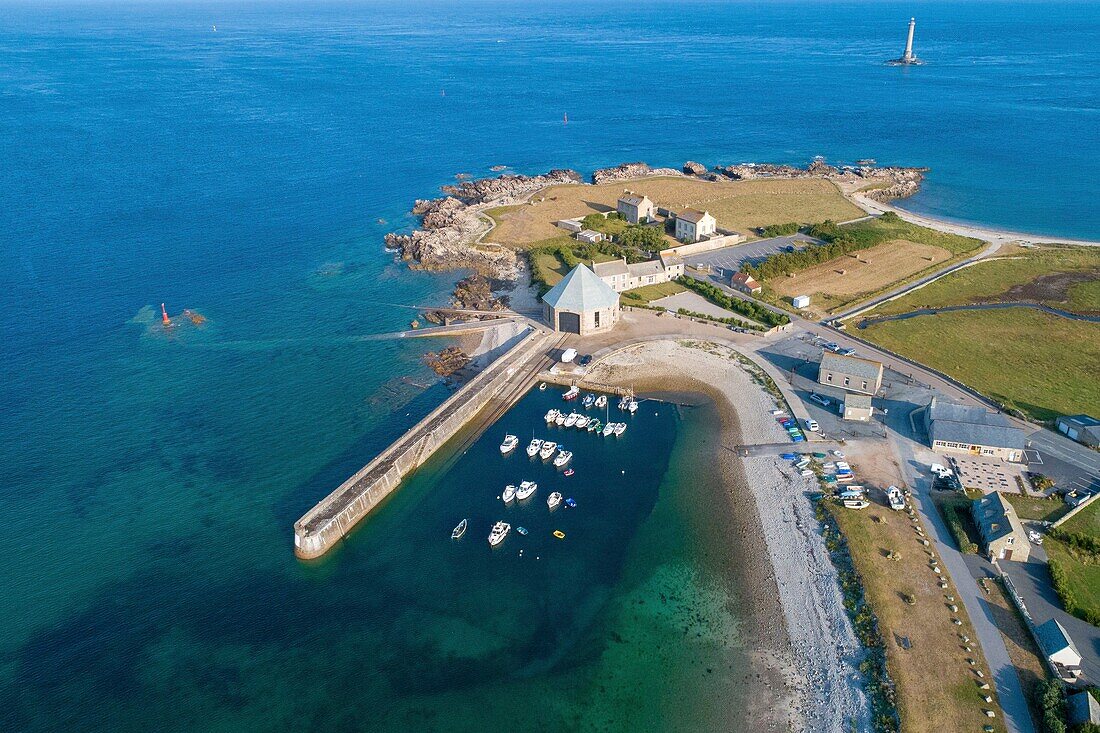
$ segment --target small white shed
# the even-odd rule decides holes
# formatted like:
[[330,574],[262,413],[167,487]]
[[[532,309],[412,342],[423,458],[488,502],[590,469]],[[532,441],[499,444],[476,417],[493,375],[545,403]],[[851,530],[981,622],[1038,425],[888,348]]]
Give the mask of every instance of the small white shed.
[[795,308],[802,309],[808,307],[810,303],[810,296],[806,295],[800,295],[792,298],[792,304]]

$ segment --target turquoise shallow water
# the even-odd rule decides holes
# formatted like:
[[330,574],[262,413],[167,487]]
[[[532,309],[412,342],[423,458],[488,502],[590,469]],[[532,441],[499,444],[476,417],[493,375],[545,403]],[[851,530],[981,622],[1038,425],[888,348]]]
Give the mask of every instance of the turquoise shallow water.
[[[438,528],[413,497],[449,496],[439,489],[410,490],[387,509],[418,542],[381,541],[401,533],[367,525],[337,557],[315,568],[292,559],[290,526],[297,516],[445,397],[418,360],[423,344],[361,340],[362,336],[405,327],[412,314],[389,303],[442,303],[454,276],[411,272],[380,251],[383,232],[411,225],[408,206],[462,172],[483,175],[497,162],[528,173],[566,165],[583,171],[638,158],[654,164],[860,158],[934,168],[912,208],[1011,228],[1096,238],[1099,197],[1086,163],[1097,156],[1100,91],[1094,63],[1100,8],[1087,3],[791,3],[324,4],[5,4],[0,17],[0,314],[0,500],[4,522],[0,577],[0,728],[13,729],[224,728],[262,730],[299,727],[302,720],[353,728],[385,688],[396,718],[426,695],[441,710],[449,680],[473,678],[397,663],[418,656],[440,633],[379,632],[378,607],[416,628],[433,626],[418,609],[439,600],[431,580],[457,573],[455,567],[418,568],[419,548]],[[588,559],[580,592],[592,607],[568,623],[596,647],[616,634],[624,582],[659,565],[637,538],[690,517],[687,507],[655,500],[608,524],[615,552]],[[576,717],[603,707],[582,695],[597,668],[566,643],[556,664],[540,639],[519,635],[536,671],[528,691],[551,680]],[[910,13],[918,13],[917,51],[931,62],[918,70],[885,67],[880,60],[897,54]],[[156,327],[155,308],[164,300],[173,316],[190,307],[210,319],[202,328],[181,325],[169,339]],[[515,607],[527,611],[537,598],[519,566],[510,570]],[[632,658],[654,680],[674,679],[641,655]],[[674,459],[672,428],[653,465]],[[345,710],[323,705],[340,694],[359,701]],[[706,552],[684,549],[687,566]]]

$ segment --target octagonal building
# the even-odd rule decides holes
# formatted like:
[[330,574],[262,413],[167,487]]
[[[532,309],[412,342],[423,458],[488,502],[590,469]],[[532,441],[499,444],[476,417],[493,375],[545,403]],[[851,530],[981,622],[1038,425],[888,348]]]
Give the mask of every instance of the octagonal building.
[[619,319],[620,311],[619,296],[613,289],[584,264],[579,264],[543,296],[545,320],[555,331],[585,335],[611,329]]

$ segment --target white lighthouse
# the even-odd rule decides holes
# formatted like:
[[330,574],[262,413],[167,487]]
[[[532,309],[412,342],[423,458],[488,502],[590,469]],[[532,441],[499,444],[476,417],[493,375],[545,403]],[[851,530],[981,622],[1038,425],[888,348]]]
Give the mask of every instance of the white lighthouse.
[[913,45],[915,26],[915,18],[911,17],[908,27],[907,39],[903,56],[890,62],[892,65],[918,65],[924,63],[913,54]]

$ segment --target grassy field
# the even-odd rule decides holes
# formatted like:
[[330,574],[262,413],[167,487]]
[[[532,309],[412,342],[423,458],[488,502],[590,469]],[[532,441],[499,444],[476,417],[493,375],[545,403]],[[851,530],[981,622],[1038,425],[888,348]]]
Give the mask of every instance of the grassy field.
[[805,294],[811,295],[811,305],[807,310],[819,317],[828,314],[849,303],[866,299],[868,293],[873,293],[951,259],[952,253],[940,247],[898,239],[893,239],[869,249],[853,253],[801,271],[791,277],[777,277],[770,280],[769,284],[776,295],[782,298]]
[[526,248],[541,240],[553,238],[561,232],[552,223],[561,219],[579,217],[592,213],[613,210],[624,188],[647,195],[658,204],[674,209],[699,208],[708,210],[717,220],[719,227],[750,234],[753,228],[790,221],[809,223],[830,219],[841,221],[863,216],[863,212],[845,198],[832,183],[818,179],[776,180],[758,180],[727,182],[710,182],[687,178],[658,177],[644,180],[594,186],[565,185],[550,187],[533,198],[531,203],[493,209],[486,212],[497,224],[485,240],[519,248]]
[[658,299],[686,291],[685,287],[675,282],[670,282],[645,286],[623,292],[620,299],[624,305],[643,305]]
[[859,336],[945,373],[1007,406],[1016,408],[1039,420],[1051,420],[1062,414],[1100,414],[1100,390],[1095,389],[1100,380],[1100,324],[1077,322],[1025,308],[1013,308],[1004,310],[955,312],[875,324],[855,331]]
[[1065,571],[1076,602],[1079,607],[1094,614],[1100,614],[1100,560],[1094,556],[1090,556],[1074,549],[1048,536],[1043,543],[1050,559],[1056,560]]
[[900,313],[917,308],[1010,300],[1036,301],[1078,312],[1100,312],[1100,248],[1083,247],[1044,246],[1039,249],[1009,248],[1000,256],[967,267],[896,300],[884,304],[874,311],[873,315]]
[[1100,500],[1094,501],[1063,524],[1059,528],[1071,533],[1078,533],[1088,535],[1095,537],[1100,537]]
[[1041,498],[1024,496],[1019,494],[1005,492],[1002,495],[1013,507],[1021,519],[1041,521],[1055,521],[1068,512],[1070,508],[1065,502],[1058,498]]
[[[887,663],[892,679],[896,682],[898,707],[904,731],[936,733],[947,731],[981,730],[984,725],[992,723],[996,730],[1004,730],[999,718],[990,721],[982,712],[987,706],[966,658],[976,658],[987,679],[990,673],[978,647],[967,653],[961,648],[958,633],[975,636],[965,612],[953,613],[948,607],[953,589],[941,590],[929,565],[929,559],[905,513],[891,511],[877,504],[861,512],[847,510],[833,505],[830,509],[848,542],[853,561],[861,576],[868,601],[878,616],[887,647]],[[953,626],[951,619],[956,616],[963,621],[963,626]],[[889,559],[890,552],[900,553],[900,560]],[[905,649],[898,641],[908,638],[909,648]],[[904,600],[909,595],[915,602],[911,605]]]

